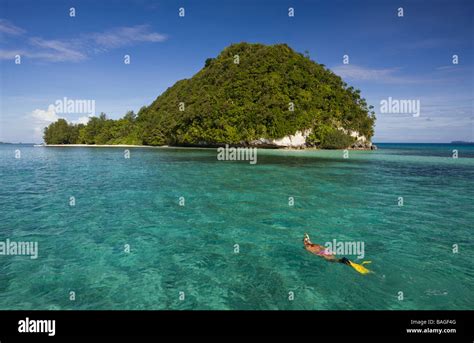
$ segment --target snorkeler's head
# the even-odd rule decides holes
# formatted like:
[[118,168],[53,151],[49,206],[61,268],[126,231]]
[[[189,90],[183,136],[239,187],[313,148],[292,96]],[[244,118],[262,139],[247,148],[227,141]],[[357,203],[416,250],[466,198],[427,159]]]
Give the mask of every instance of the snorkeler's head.
[[310,239],[308,234],[306,232],[304,235],[304,243],[310,243]]

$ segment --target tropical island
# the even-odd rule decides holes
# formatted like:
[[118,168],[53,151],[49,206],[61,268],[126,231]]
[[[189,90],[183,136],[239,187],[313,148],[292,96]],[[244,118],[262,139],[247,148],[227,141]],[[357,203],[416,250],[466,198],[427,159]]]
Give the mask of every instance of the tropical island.
[[215,147],[227,144],[237,146],[254,146],[266,148],[301,148],[342,149],[346,148],[369,149],[374,147],[370,140],[374,133],[375,114],[360,93],[323,65],[311,60],[308,54],[297,53],[285,44],[271,45],[241,43],[228,46],[215,58],[208,58],[203,68],[191,78],[178,81],[157,98],[151,105],[142,107],[136,115],[132,110],[117,120],[109,119],[103,112],[97,117],[91,117],[87,124],[72,124],[61,118],[44,129],[44,142],[49,145],[63,144],[175,146],[198,146]]

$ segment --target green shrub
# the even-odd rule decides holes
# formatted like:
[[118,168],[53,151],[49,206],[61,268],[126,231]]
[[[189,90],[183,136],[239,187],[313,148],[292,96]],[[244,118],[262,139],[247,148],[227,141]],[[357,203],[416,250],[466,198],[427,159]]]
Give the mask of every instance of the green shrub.
[[320,145],[321,149],[345,149],[351,146],[355,142],[355,138],[352,137],[346,134],[342,131],[337,129],[334,129],[326,134],[323,139]]

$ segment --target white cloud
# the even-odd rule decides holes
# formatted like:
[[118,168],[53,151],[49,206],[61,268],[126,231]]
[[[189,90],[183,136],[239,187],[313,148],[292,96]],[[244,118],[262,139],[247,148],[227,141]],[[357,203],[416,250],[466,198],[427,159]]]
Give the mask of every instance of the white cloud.
[[47,110],[35,109],[30,115],[33,119],[32,125],[33,125],[34,134],[33,138],[37,140],[41,139],[42,133],[45,127],[59,119],[59,117],[56,113],[54,105],[49,105]]
[[52,104],[50,104],[47,110],[37,109],[31,112],[31,116],[35,119],[37,123],[42,125],[51,123],[56,121],[59,119],[64,119],[72,124],[86,124],[89,120],[91,116],[82,116],[77,119],[71,120],[57,115],[55,106]]
[[73,120],[69,120],[66,118],[58,116],[56,112],[55,105],[49,105],[47,110],[37,109],[31,112],[31,116],[32,116],[34,120],[33,124],[34,126],[34,130],[35,138],[38,139],[42,136],[42,133],[45,127],[59,119],[64,119],[68,122],[72,124],[87,124],[90,118],[90,117],[86,116],[82,116],[77,119]]
[[46,110],[36,109],[32,112],[32,116],[38,121],[42,122],[43,123],[50,123],[54,122],[60,118],[56,113],[54,105],[49,105],[48,109]]

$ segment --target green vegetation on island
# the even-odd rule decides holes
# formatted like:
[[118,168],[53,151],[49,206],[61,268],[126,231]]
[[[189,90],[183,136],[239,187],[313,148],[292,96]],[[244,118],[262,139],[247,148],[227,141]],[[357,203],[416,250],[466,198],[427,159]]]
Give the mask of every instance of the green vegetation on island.
[[105,114],[91,118],[87,124],[68,124],[63,118],[45,128],[44,139],[47,144],[133,144],[156,145],[219,145],[224,144],[247,145],[262,139],[273,140],[300,132],[309,132],[304,145],[322,148],[347,148],[356,141],[349,135],[349,131],[356,132],[368,140],[372,137],[375,118],[372,108],[361,96],[359,91],[350,86],[323,65],[312,61],[309,56],[298,53],[285,44],[269,45],[240,43],[227,47],[215,58],[207,59],[203,68],[191,78],[178,81],[155,100],[151,105],[141,108],[138,114],[129,111],[123,118],[117,120],[107,119]]

